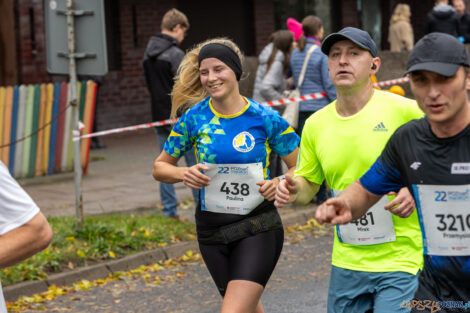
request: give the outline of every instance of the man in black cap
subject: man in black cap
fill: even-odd
[[[376,90],[372,87],[371,76],[379,70],[380,64],[375,43],[367,32],[354,28],[348,27],[325,38],[320,49],[327,55],[330,77],[337,90],[337,99],[308,118],[302,133],[300,156],[294,178],[288,175],[278,186],[275,205],[282,206],[287,202],[308,203],[318,190],[318,186],[325,179],[335,195],[339,193],[363,174],[373,163],[379,155],[393,131],[403,124],[423,115],[415,101],[384,91]],[[366,217],[336,228],[333,250],[331,275],[328,298],[328,313],[365,312],[373,308],[375,312],[408,312],[400,306],[402,302],[411,300],[418,284],[416,275],[422,266],[422,246],[420,229],[416,213],[411,214],[414,208],[412,197],[406,188],[393,190],[397,197],[390,201],[386,196]],[[398,214],[403,217],[411,216],[406,219],[394,216],[390,212]]]
[[[431,33],[422,38],[416,45],[410,54],[406,73],[410,76],[411,88],[421,109],[426,113],[425,118],[409,122],[398,129],[390,139],[381,155],[365,175],[351,185],[337,198],[329,200],[317,210],[316,217],[319,222],[330,222],[336,225],[342,224],[366,214],[368,208],[384,194],[390,191],[407,186],[415,198],[422,231],[424,247],[424,267],[419,278],[419,286],[415,296],[416,301],[401,305],[421,313],[425,307],[428,312],[461,312],[470,307],[470,259],[470,104],[467,97],[466,87],[469,74],[470,61],[464,45],[455,38],[444,33]]]

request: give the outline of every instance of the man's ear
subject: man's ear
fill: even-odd
[[[371,74],[374,74],[375,75],[378,71],[380,67],[381,63],[381,61],[379,57],[375,57],[374,59],[373,57],[373,62],[371,68]]]

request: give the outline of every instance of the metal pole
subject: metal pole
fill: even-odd
[[[67,21],[68,43],[69,65],[69,69],[70,81],[69,85],[70,91],[70,104],[72,108],[72,132],[79,132],[79,111],[77,97],[77,78],[75,58],[75,39],[74,16],[74,11],[73,0],[67,0]],[[80,146],[81,148],[81,140],[73,141],[74,159],[74,170],[75,192],[75,199],[76,215],[78,226],[81,227],[83,222],[83,207],[81,183],[82,176],[81,157]]]

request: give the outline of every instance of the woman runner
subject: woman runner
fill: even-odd
[[[284,235],[281,220],[273,204],[276,188],[281,178],[269,179],[269,155],[272,149],[280,155],[292,174],[295,169],[299,140],[294,130],[275,111],[241,95],[239,91],[239,81],[242,75],[242,52],[233,42],[225,38],[217,38],[203,42],[187,53],[180,66],[172,94],[173,115],[192,105],[181,117],[175,125],[161,153],[154,163],[153,175],[155,179],[167,183],[182,182],[189,187],[201,190],[200,201],[196,209],[196,225],[200,250],[209,271],[223,298],[221,312],[264,313],[260,297],[281,253]],[[198,163],[190,167],[176,167],[177,160],[191,147],[195,148]]]

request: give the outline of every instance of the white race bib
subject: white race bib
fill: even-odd
[[[210,169],[204,173],[212,179],[209,186],[203,188],[201,198],[202,199],[201,208],[204,211],[244,215],[248,214],[255,208],[264,201],[264,197],[259,193],[259,187],[256,183],[264,180],[262,162],[247,164],[218,164],[204,163]]]
[[[340,225],[336,226],[337,233],[339,241],[344,243],[356,245],[371,245],[392,242],[396,240],[395,232],[392,215],[389,211],[385,210],[383,207],[389,203],[388,197],[384,196],[373,206],[368,211],[365,215],[358,219],[352,221],[345,225]],[[338,196],[340,192],[336,190],[333,190],[334,196]]]
[[[422,230],[424,253],[429,255],[452,256],[466,256],[470,255],[470,185],[449,185],[445,186],[437,185],[413,185],[414,194],[417,201],[418,215]]]

